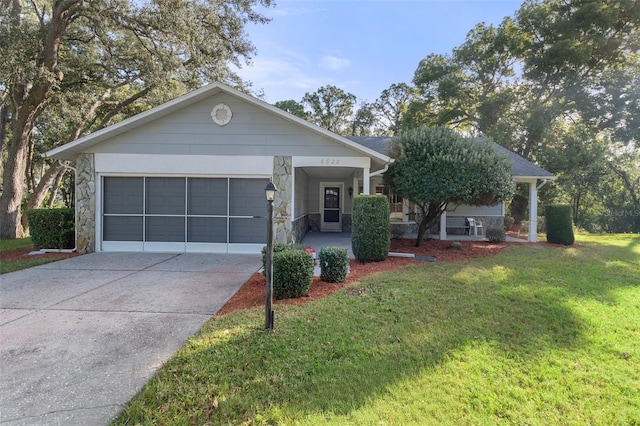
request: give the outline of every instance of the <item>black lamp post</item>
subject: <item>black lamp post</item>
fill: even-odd
[[[265,266],[266,286],[265,326],[265,330],[272,331],[274,327],[274,313],[272,309],[273,281],[273,203],[277,189],[271,180],[269,181],[265,189],[265,193],[268,204],[267,242],[267,249]]]

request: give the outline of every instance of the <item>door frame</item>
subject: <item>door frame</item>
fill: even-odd
[[[320,232],[342,232],[342,217],[344,209],[344,182],[320,182],[319,186],[320,190],[319,192],[320,220]],[[324,220],[324,195],[326,187],[339,187],[340,191],[339,210],[339,221],[333,225],[329,226],[326,226]]]

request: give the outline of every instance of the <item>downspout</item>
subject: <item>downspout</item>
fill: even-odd
[[[379,170],[369,174],[369,178],[370,177],[378,176],[383,174],[388,170],[389,166],[390,163],[386,163],[383,169]]]
[[[41,249],[42,252],[47,253],[71,253],[77,251],[78,223],[78,215],[77,196],[77,192],[75,187],[77,180],[77,170],[76,168],[63,163],[62,161],[58,160],[58,161],[62,167],[72,170],[74,173],[74,233],[75,231],[74,240],[74,248],[70,249]]]
[[[541,188],[547,183],[549,179],[545,178],[544,178],[540,184],[536,187],[536,191],[537,189],[539,192],[540,188]]]

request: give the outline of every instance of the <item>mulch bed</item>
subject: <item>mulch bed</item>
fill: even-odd
[[[81,254],[76,252],[70,253],[50,253],[29,255],[30,252],[36,251],[39,249],[31,247],[33,248],[20,248],[8,251],[0,252],[0,261],[19,260],[25,260],[46,258],[55,259],[64,259],[80,255]]]
[[[469,241],[461,242],[461,249],[457,250],[449,248],[452,241],[430,240],[424,241],[420,247],[415,247],[415,240],[405,239],[391,239],[390,252],[412,253],[420,257],[435,257],[437,262],[452,262],[494,255],[498,253],[509,245],[522,243],[508,243],[492,244],[481,241]],[[365,276],[414,264],[424,264],[423,261],[400,257],[388,257],[385,261],[362,264],[350,259],[350,271],[345,282],[340,284],[322,282],[319,277],[314,277],[307,296],[293,299],[274,300],[274,304],[303,304],[327,296],[346,286],[359,281]],[[255,273],[225,305],[216,315],[224,315],[237,310],[264,306],[266,295],[266,282],[261,273]]]

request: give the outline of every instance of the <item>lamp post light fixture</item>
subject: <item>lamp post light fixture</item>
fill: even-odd
[[[275,198],[275,194],[278,190],[270,179],[265,189],[265,194],[268,204],[267,209],[268,213],[267,228],[267,249],[265,266],[266,288],[265,322],[265,330],[272,331],[274,327],[274,313],[272,309],[273,289],[273,202]]]

